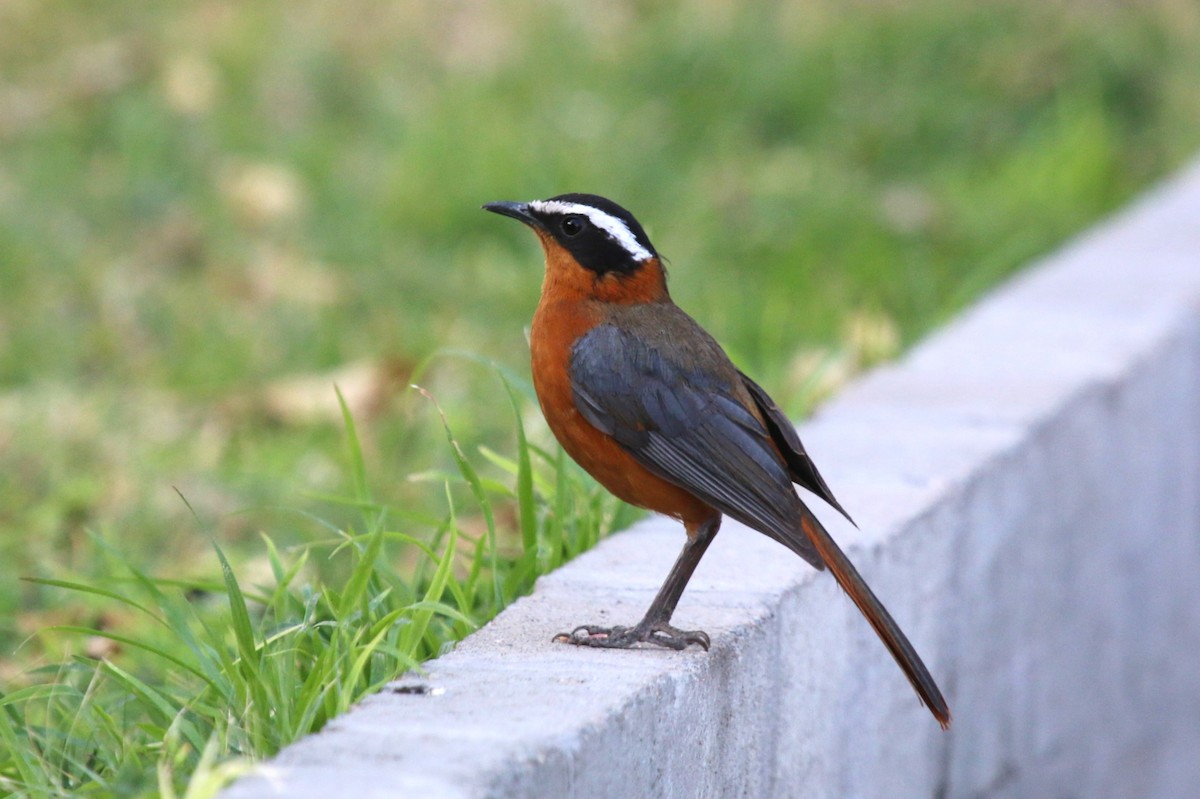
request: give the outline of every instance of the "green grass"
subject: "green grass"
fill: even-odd
[[[263,754],[254,705],[171,680],[187,673],[129,642],[70,634],[63,627],[144,641],[249,693],[221,551],[246,599],[254,646],[287,628],[294,648],[340,665],[311,665],[338,698],[383,680],[388,634],[354,677],[343,669],[375,641],[379,621],[428,589],[454,529],[461,551],[439,601],[478,624],[533,577],[613,525],[615,510],[556,450],[524,389],[514,399],[480,361],[505,364],[513,386],[526,371],[525,333],[538,293],[540,256],[531,235],[478,210],[491,199],[531,199],[565,191],[597,191],[631,207],[671,264],[674,296],[797,416],[861,367],[894,355],[1033,257],[1096,220],[1181,163],[1200,145],[1200,14],[1194,2],[845,4],[833,0],[740,6],[718,3],[0,2],[0,688],[6,697],[3,734],[47,738],[16,753],[0,773],[32,785],[64,764],[110,769],[77,792],[146,786],[166,772],[174,791],[206,785],[230,753]],[[434,612],[414,659],[470,627]],[[339,596],[372,597],[343,641],[312,625],[348,620]],[[280,741],[338,706],[313,699],[276,732]],[[344,421],[332,385],[343,388],[356,425],[357,456],[344,458]],[[254,689],[296,697],[302,674],[265,676]],[[436,397],[459,443],[449,447],[439,411],[411,383]],[[545,525],[582,525],[549,546]],[[61,583],[106,588],[147,609]]]
[[[0,694],[0,795],[74,796],[209,795],[240,771],[239,762],[264,758],[302,735],[318,730],[331,718],[478,627],[531,586],[535,577],[595,544],[602,531],[629,518],[626,511],[587,480],[562,454],[529,446],[517,415],[518,447],[516,461],[489,456],[511,478],[511,485],[483,478],[444,428],[459,472],[430,480],[443,488],[446,511],[426,537],[400,531],[391,524],[396,516],[410,529],[424,525],[373,501],[353,419],[345,410],[353,495],[339,501],[361,515],[360,523],[343,530],[314,518],[327,529],[325,537],[285,555],[267,535],[261,539],[271,571],[263,586],[243,586],[218,543],[211,543],[220,564],[220,580],[203,582],[151,578],[128,563],[115,544],[97,539],[96,552],[107,559],[111,577],[102,585],[41,578],[35,582],[121,609],[130,616],[120,632],[59,624],[52,632],[105,640],[130,654],[94,661],[82,656],[45,670],[26,686]],[[502,549],[492,510],[498,501],[512,501],[519,510],[520,548]],[[462,529],[451,483],[464,483],[488,523],[473,537]],[[318,557],[344,567],[336,581],[314,580],[306,567]],[[402,572],[394,568],[397,552],[409,552]],[[502,377],[519,413],[517,394]]]

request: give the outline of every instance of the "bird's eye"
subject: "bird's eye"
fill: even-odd
[[[582,218],[575,215],[564,217],[560,225],[562,232],[567,236],[573,237],[583,231],[585,224]]]

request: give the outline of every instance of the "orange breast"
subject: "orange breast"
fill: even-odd
[[[611,438],[591,425],[576,409],[572,395],[568,370],[571,348],[577,339],[603,320],[603,303],[571,297],[556,296],[556,292],[546,290],[534,318],[531,336],[533,382],[544,414],[550,427],[568,454],[606,488],[623,501],[680,519],[690,528],[710,517],[716,512],[689,492],[657,476],[643,467]]]

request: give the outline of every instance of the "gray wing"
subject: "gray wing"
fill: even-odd
[[[769,433],[786,461],[792,480],[818,496],[839,512],[852,524],[856,524],[834,496],[805,449],[792,423],[763,389],[743,373],[738,372],[767,423]]]
[[[728,375],[739,375],[714,342],[706,367],[669,336],[661,348],[650,347],[639,338],[612,325],[600,325],[581,338],[573,347],[569,373],[576,406],[587,421],[613,438],[648,470],[700,497],[707,504],[782,543],[818,569],[825,567],[815,548],[799,527],[800,503],[786,465],[772,442],[771,431],[740,401]],[[711,365],[712,356],[723,360],[716,368]]]

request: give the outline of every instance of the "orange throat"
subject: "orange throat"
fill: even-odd
[[[545,253],[545,274],[542,292],[542,305],[548,301],[571,300],[582,302],[629,304],[664,301],[669,299],[666,281],[666,274],[660,259],[652,258],[644,262],[632,273],[609,272],[601,275],[581,266],[570,253],[545,232],[536,231]]]

